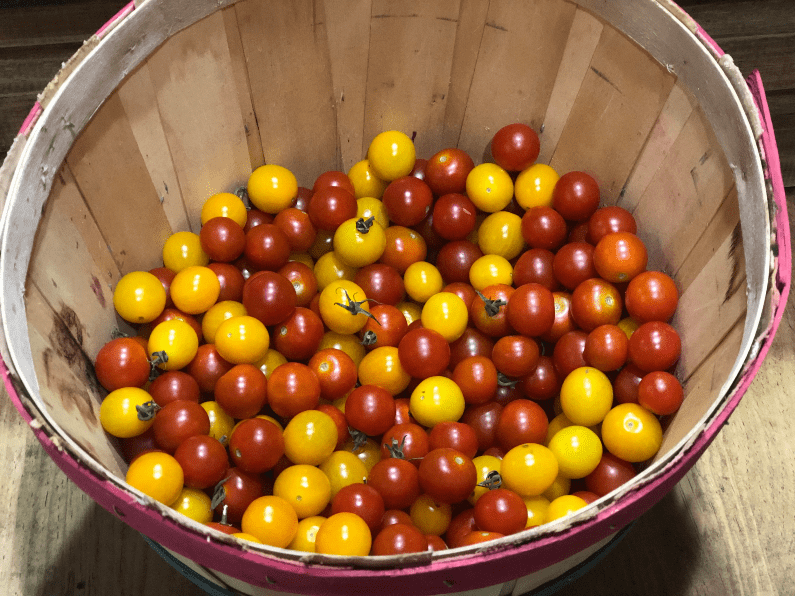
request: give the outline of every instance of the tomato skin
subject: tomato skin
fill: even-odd
[[[469,315],[470,319],[478,330],[490,337],[498,337],[509,334],[512,328],[507,315],[507,306],[515,290],[512,286],[504,284],[494,284],[481,289],[481,296],[476,297],[469,306]],[[483,298],[505,304],[500,304],[496,314],[490,314],[486,309],[486,303]]]
[[[638,403],[638,388],[642,379],[647,373],[638,368],[637,366],[630,362],[619,371],[613,383],[614,387],[614,397],[617,403]]]
[[[266,270],[275,271],[282,267],[288,260],[290,253],[290,245],[288,237],[280,228],[273,224],[263,224],[251,229],[247,234],[244,251],[247,263],[256,270]]]
[[[567,234],[566,223],[562,215],[549,206],[536,206],[527,210],[521,218],[521,230],[524,241],[532,248],[546,249],[554,252],[566,242]]]
[[[277,273],[285,278],[292,284],[296,294],[296,307],[308,307],[318,291],[318,284],[314,272],[309,266],[304,263],[296,261],[290,261],[280,268]]]
[[[220,262],[232,262],[242,254],[245,247],[246,237],[244,230],[238,223],[227,217],[217,217],[209,220],[202,226],[199,236],[202,249],[212,260]]]
[[[483,252],[478,245],[466,239],[448,241],[440,249],[436,257],[436,265],[442,277],[446,283],[461,282],[469,284],[470,278],[469,273],[472,266],[475,262],[483,256]]]
[[[477,483],[477,471],[471,459],[456,449],[445,447],[430,450],[419,465],[419,482],[423,491],[439,502],[451,504],[463,501],[471,494]]]
[[[517,493],[503,488],[498,488],[493,490],[489,490],[478,499],[474,507],[474,514],[475,522],[482,531],[495,532],[504,535],[509,535],[524,530],[527,522],[527,509],[523,500]]]
[[[514,283],[517,287],[529,283],[537,283],[554,292],[560,287],[560,284],[555,276],[553,269],[554,255],[550,250],[539,248],[532,248],[525,251],[519,258],[514,266],[514,270],[513,275]]]
[[[392,524],[382,529],[376,536],[372,546],[372,555],[376,556],[406,554],[406,553],[421,552],[428,550],[428,542],[424,534],[414,526],[402,524]]]
[[[660,448],[662,441],[662,430],[658,419],[650,412],[638,404],[620,404],[611,409],[605,417],[601,427],[602,439],[607,450],[615,456],[632,463],[644,462],[654,456]]]
[[[652,321],[643,324],[635,331],[629,341],[629,358],[637,367],[646,372],[651,372],[657,370],[667,370],[675,364],[681,353],[681,340],[675,329],[666,323],[658,321]]]
[[[558,476],[558,463],[553,453],[541,444],[526,443],[517,446],[508,451],[502,459],[500,470],[503,482],[502,486],[517,493],[523,497],[531,497],[540,495],[550,487]]]
[[[385,189],[382,200],[390,220],[396,225],[408,227],[418,224],[424,219],[429,212],[433,202],[433,194],[427,183],[412,176],[405,176],[394,180]]]
[[[471,356],[460,361],[453,370],[453,381],[460,387],[465,400],[468,405],[485,403],[493,398],[498,386],[497,368],[489,357],[482,356]]]
[[[182,442],[173,455],[183,469],[185,486],[193,488],[204,489],[212,487],[222,480],[229,467],[227,452],[223,445],[217,440],[205,435],[198,435],[189,438]]]
[[[345,173],[340,171],[331,170],[321,173],[316,179],[312,188],[312,193],[316,193],[319,190],[326,187],[341,187],[353,194],[355,193],[354,186],[350,178]]]
[[[394,425],[395,413],[396,408],[394,399],[387,389],[373,385],[363,385],[354,389],[348,396],[345,403],[345,417],[351,427],[364,433],[369,436],[379,436],[386,432]]]
[[[140,388],[134,387],[122,387],[111,392],[104,398],[100,407],[100,413],[99,417],[101,425],[106,432],[116,437],[123,438],[131,438],[144,433],[153,425],[152,419],[146,420],[142,419],[138,412],[138,407],[143,406],[152,400],[149,393]]]
[[[537,337],[549,331],[555,319],[555,307],[552,293],[546,287],[533,283],[529,283],[518,287],[510,296],[506,309],[507,320],[511,327],[523,335],[530,337]]]
[[[388,242],[379,262],[392,267],[402,276],[411,264],[425,260],[428,249],[427,244],[423,236],[416,231],[407,227],[398,225],[391,225],[384,231]]]
[[[196,355],[186,368],[187,373],[196,381],[201,391],[205,393],[213,392],[218,380],[226,373],[233,368],[234,364],[227,361],[219,354],[214,344],[204,344],[198,347]]]
[[[419,328],[406,333],[398,344],[398,356],[405,371],[415,378],[423,379],[441,374],[449,366],[450,356],[450,348],[448,343],[439,332],[423,328]]]
[[[521,335],[509,335],[498,339],[494,346],[492,353],[492,360],[498,371],[509,377],[517,378],[530,374],[536,367],[540,354],[538,344],[531,338]]]
[[[466,424],[460,422],[444,421],[435,425],[428,434],[428,438],[429,450],[434,450],[440,448],[452,448],[462,453],[471,459],[474,458],[478,450],[478,441],[477,436],[473,428]]]
[[[422,426],[431,427],[443,421],[459,421],[465,409],[465,403],[463,395],[459,387],[451,380],[445,376],[432,376],[420,381],[411,394],[410,403],[410,410],[412,415]]]
[[[484,452],[496,444],[496,430],[503,406],[496,402],[491,401],[486,403],[467,407],[461,418],[461,422],[465,423],[474,429],[478,439],[478,448],[479,452]]]
[[[554,348],[552,357],[555,369],[560,379],[564,379],[574,370],[588,365],[585,359],[584,354],[587,338],[587,334],[580,330],[574,330],[563,335],[557,342]]]
[[[245,280],[240,270],[232,264],[226,263],[210,263],[206,266],[215,273],[220,285],[220,289],[218,301],[225,301],[229,300],[238,302],[242,302],[242,293]]]
[[[241,521],[241,527],[244,532],[253,535],[263,543],[280,548],[286,548],[296,535],[298,527],[298,519],[294,509],[285,499],[277,496],[263,496],[253,500],[246,510]]]
[[[374,343],[366,343],[365,348],[369,351],[384,346],[398,347],[399,343],[408,331],[408,324],[404,315],[394,306],[386,304],[375,304],[370,309],[371,317],[359,333],[363,338],[369,331],[369,337],[375,337]]]
[[[646,271],[639,274],[628,283],[625,298],[626,308],[632,318],[640,324],[654,320],[668,322],[674,314],[679,298],[679,294],[674,280],[662,272]]]
[[[474,163],[471,157],[463,150],[456,148],[448,148],[438,152],[428,159],[425,168],[425,181],[436,196],[440,196],[450,193],[460,193],[464,191],[466,186],[466,179],[469,173],[474,167]]]
[[[160,452],[150,452],[143,454],[131,463],[126,475],[126,480],[129,485],[167,506],[172,505],[178,498],[182,491],[184,475],[179,464],[171,455]]]
[[[350,434],[348,424],[344,414],[335,406],[330,404],[320,404],[317,408],[317,410],[326,414],[333,420],[337,427],[338,435],[336,450],[340,450],[345,443],[350,439]]]
[[[595,247],[593,255],[594,266],[601,277],[610,282],[628,282],[645,270],[648,260],[648,254],[644,243],[634,234],[627,232],[616,232],[604,236]]]
[[[318,230],[333,231],[345,221],[357,217],[357,202],[353,193],[344,188],[336,186],[326,186],[313,193],[306,210],[314,227]]]
[[[514,192],[514,184],[509,174],[497,164],[489,163],[481,163],[470,171],[466,181],[466,194],[479,210],[489,213],[492,213],[503,210],[512,200]]]
[[[573,171],[563,175],[556,183],[553,193],[553,206],[566,220],[579,222],[588,220],[598,208],[600,199],[600,193],[598,183],[589,175],[584,172]]]
[[[561,247],[555,255],[553,262],[553,269],[555,276],[561,284],[569,290],[574,290],[579,284],[588,279],[599,277],[594,264],[594,247],[586,242],[569,242]]]
[[[173,454],[182,442],[193,435],[208,435],[210,430],[210,423],[208,414],[198,403],[187,401],[174,401],[161,408],[156,415],[152,426],[157,443],[165,451]]]
[[[392,457],[392,450],[400,448],[403,458],[418,467],[421,460],[430,450],[429,434],[418,424],[411,422],[397,423],[385,432],[381,439],[381,456],[383,460]]]
[[[474,518],[474,508],[467,508],[454,516],[451,521],[445,534],[445,541],[449,548],[457,548],[463,545],[463,539],[469,534],[477,530],[477,525]]]
[[[588,364],[604,372],[616,370],[623,366],[627,358],[629,341],[623,331],[615,325],[607,324],[595,328],[588,335],[585,346],[584,357]]]
[[[295,289],[290,281],[285,277],[273,271],[264,271],[251,276],[246,282],[243,289],[242,303],[246,308],[248,315],[260,320],[265,326],[273,326],[286,319],[296,308],[297,297]]]
[[[481,356],[490,358],[494,343],[489,337],[477,329],[472,327],[467,327],[461,337],[450,344],[451,355],[450,360],[450,367],[454,369],[463,359],[473,356]]]
[[[320,384],[320,397],[332,401],[342,397],[353,389],[357,380],[357,374],[356,365],[351,357],[341,350],[334,348],[320,349],[308,362],[308,366],[315,374]]]
[[[310,309],[302,307],[296,307],[292,313],[274,329],[273,340],[274,348],[285,356],[288,360],[299,361],[307,361],[317,352],[324,333],[324,326],[321,318]]]
[[[432,223],[434,231],[442,238],[448,241],[465,239],[476,227],[477,209],[469,198],[457,191],[452,193],[443,193],[435,202],[433,208],[433,218]]]
[[[589,475],[585,477],[585,483],[588,490],[601,497],[609,493],[634,478],[637,473],[631,463],[624,461],[613,455],[609,451],[604,451],[598,465]]]
[[[271,408],[277,415],[290,418],[304,411],[313,409],[318,405],[320,397],[320,383],[316,375],[307,365],[296,362],[288,362],[279,366],[272,372],[268,382],[268,402]]]
[[[368,485],[376,489],[382,497],[386,509],[404,509],[409,507],[420,494],[419,473],[417,467],[405,460],[394,458],[388,458],[377,462],[370,471],[368,477]]]
[[[634,217],[626,210],[617,206],[608,206],[597,209],[588,221],[588,238],[591,243],[595,245],[607,234],[617,232],[629,232],[635,234],[637,230],[637,226]]]
[[[535,401],[542,401],[550,399],[554,397],[558,394],[562,383],[562,379],[558,375],[551,357],[547,356],[540,356],[535,368],[530,374],[523,377],[520,382],[520,386],[522,391],[526,397]]]
[[[95,362],[95,370],[97,379],[104,388],[110,391],[124,387],[143,387],[149,378],[150,368],[146,350],[139,342],[131,338],[119,337],[108,342],[99,350]]]
[[[220,515],[226,505],[227,519],[230,524],[238,524],[242,519],[243,515],[249,504],[257,498],[264,495],[266,489],[265,484],[261,475],[248,473],[236,467],[232,467],[227,472],[228,479],[223,483],[225,497],[216,508],[215,512]]]
[[[358,269],[352,281],[361,288],[366,296],[380,303],[395,306],[405,297],[405,289],[402,276],[394,267],[381,263],[374,263]]]
[[[522,123],[515,123],[504,126],[496,132],[491,142],[491,152],[495,162],[509,172],[518,172],[531,166],[537,159],[540,149],[540,142],[537,133],[527,125]]]
[[[574,321],[585,331],[589,332],[601,325],[615,325],[620,321],[623,305],[621,294],[615,286],[599,278],[593,278],[582,282],[574,290],[571,296],[571,311]]]
[[[232,418],[243,419],[255,417],[267,402],[267,378],[256,366],[249,364],[240,364],[235,366],[217,380],[214,391],[215,400]]]
[[[654,371],[645,375],[638,385],[638,403],[653,413],[660,416],[670,415],[676,412],[682,404],[684,397],[682,385],[675,376],[665,371]]]
[[[344,512],[354,513],[363,519],[372,533],[376,533],[381,525],[385,510],[384,501],[379,492],[368,484],[353,484],[343,487],[332,500],[331,507],[332,514]]]
[[[501,447],[507,451],[518,445],[525,443],[536,443],[543,444],[546,437],[549,422],[546,413],[536,402],[525,399],[516,399],[505,405],[499,416],[496,427],[496,438]]]

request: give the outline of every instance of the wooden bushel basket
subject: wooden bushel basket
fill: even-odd
[[[0,198],[4,197],[1,264],[4,379],[12,399],[56,464],[99,504],[170,551],[208,581],[249,594],[523,594],[582,562],[661,498],[689,470],[729,416],[759,368],[781,318],[789,286],[789,234],[775,144],[758,73],[745,82],[729,58],[673,2],[649,0],[384,1],[150,0],[127,7],[80,50],[43,94],[0,171]],[[383,129],[416,133],[417,155],[425,157],[444,147],[459,146],[480,162],[489,158],[489,140],[500,126],[520,120],[541,133],[541,160],[561,173],[583,169],[598,179],[604,202],[631,210],[650,252],[650,267],[673,275],[682,294],[674,325],[682,336],[683,354],[676,372],[685,386],[685,403],[667,427],[661,452],[633,481],[572,516],[486,545],[400,557],[347,558],[311,555],[239,542],[186,519],[125,484],[126,465],[97,420],[102,396],[91,364],[114,327],[126,328],[113,310],[112,289],[123,273],[160,266],[163,241],[175,230],[198,230],[201,204],[209,195],[243,186],[253,168],[267,162],[288,166],[306,187],[324,170],[346,170],[362,158],[371,139]]]

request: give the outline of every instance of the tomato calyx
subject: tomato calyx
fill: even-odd
[[[167,363],[169,358],[167,353],[163,349],[163,351],[154,352],[151,354],[153,358],[149,361],[150,363],[150,371],[149,380],[153,381],[160,373],[159,365]]]
[[[367,435],[363,432],[353,428],[354,427],[349,426],[348,429],[351,437],[353,441],[353,451],[355,452],[365,446],[367,442]]]
[[[226,493],[224,485],[232,476],[227,476],[227,477],[219,481],[214,488],[211,503],[211,509],[216,509],[226,498]],[[228,505],[224,503],[221,520],[220,524],[229,525],[226,519],[227,517],[227,511]]]
[[[364,346],[374,345],[378,340],[377,335],[373,330],[367,330],[363,335],[360,344]]]
[[[400,459],[406,459],[404,450],[405,450],[406,435],[404,435],[399,443],[394,436],[391,440],[391,444],[383,443],[383,447],[385,447],[388,452],[390,457]]]
[[[158,411],[161,409],[159,405],[152,400],[150,400],[140,405],[136,405],[137,416],[139,420],[144,421],[148,421],[153,419]]]
[[[476,290],[476,293],[480,299],[484,302],[484,308],[487,316],[491,317],[495,317],[499,312],[500,307],[507,305],[507,301],[500,299],[491,299],[484,296],[480,291]]]
[[[359,301],[353,301],[346,289],[343,289],[344,298],[347,304],[339,303],[334,302],[334,305],[339,306],[350,313],[353,317],[361,313],[374,320],[380,325],[380,321],[368,311],[360,306],[371,299],[366,299]]]
[[[477,484],[477,486],[483,487],[489,490],[494,490],[500,488],[502,484],[501,476],[499,472],[495,470],[493,470],[488,473],[483,481]]]
[[[367,234],[372,226],[375,222],[374,216],[370,216],[370,217],[366,219],[362,217],[357,220],[355,226],[356,231],[362,234]]]
[[[513,388],[519,383],[519,379],[512,379],[503,373],[498,371],[497,376],[497,381],[499,386],[504,387]]]

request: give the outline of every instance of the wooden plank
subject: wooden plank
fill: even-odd
[[[25,119],[30,112],[36,100],[36,93],[23,93],[18,95],[4,96],[0,97],[0,161],[4,160],[7,151],[9,150],[14,139],[17,135]]]
[[[219,11],[203,19],[172,37],[150,57],[147,63],[157,99],[157,105],[191,227],[195,232],[200,229],[200,211],[205,200],[217,192],[231,192],[245,184],[251,172],[251,162],[240,103],[236,89],[223,14]]]
[[[795,27],[795,11],[790,0],[736,0],[732,1],[722,0],[712,0],[697,2],[690,0],[682,0],[679,4],[716,40],[731,38],[742,39],[750,49],[755,49],[754,41],[762,36],[791,35]]]
[[[63,43],[41,46],[0,48],[0,97],[4,97],[23,93],[34,94],[41,92],[59,70],[63,62],[67,60],[79,48],[81,44],[69,43]]]
[[[642,49],[611,27],[605,27],[602,36],[558,144],[549,163],[560,175],[573,170],[587,171],[599,182],[603,201],[608,204],[614,203],[669,95],[675,78]]]
[[[162,246],[172,231],[126,115],[120,99],[115,93],[106,101],[74,144],[66,160],[82,194],[116,260],[122,274],[135,270],[148,270],[162,263]],[[65,130],[55,134],[69,134]]]
[[[95,32],[117,12],[123,7],[124,3],[120,0],[106,0],[102,2],[74,2],[67,8],[60,6],[30,6],[11,8],[3,8],[3,17],[0,21],[0,48],[39,46],[59,44],[79,44]]]

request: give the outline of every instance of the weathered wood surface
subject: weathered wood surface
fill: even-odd
[[[792,595],[795,572],[795,522],[785,499],[795,488],[795,403],[790,395],[792,363],[795,359],[795,303],[791,300],[774,344],[759,375],[727,425],[692,470],[667,497],[636,522],[628,534],[600,564],[558,593],[562,596],[731,595]],[[0,592],[12,596],[200,595],[204,593],[162,561],[137,533],[99,507],[71,483],[48,458],[4,394],[0,398],[0,472],[5,481],[7,510],[0,524]],[[0,10],[0,157],[4,154],[36,96],[73,50],[121,7],[121,0],[75,0],[39,3],[3,0]],[[766,84],[786,183],[795,186],[795,30],[795,4],[790,0],[681,0],[682,4],[735,59],[745,74],[758,67]],[[790,222],[795,221],[795,188],[789,194]]]

